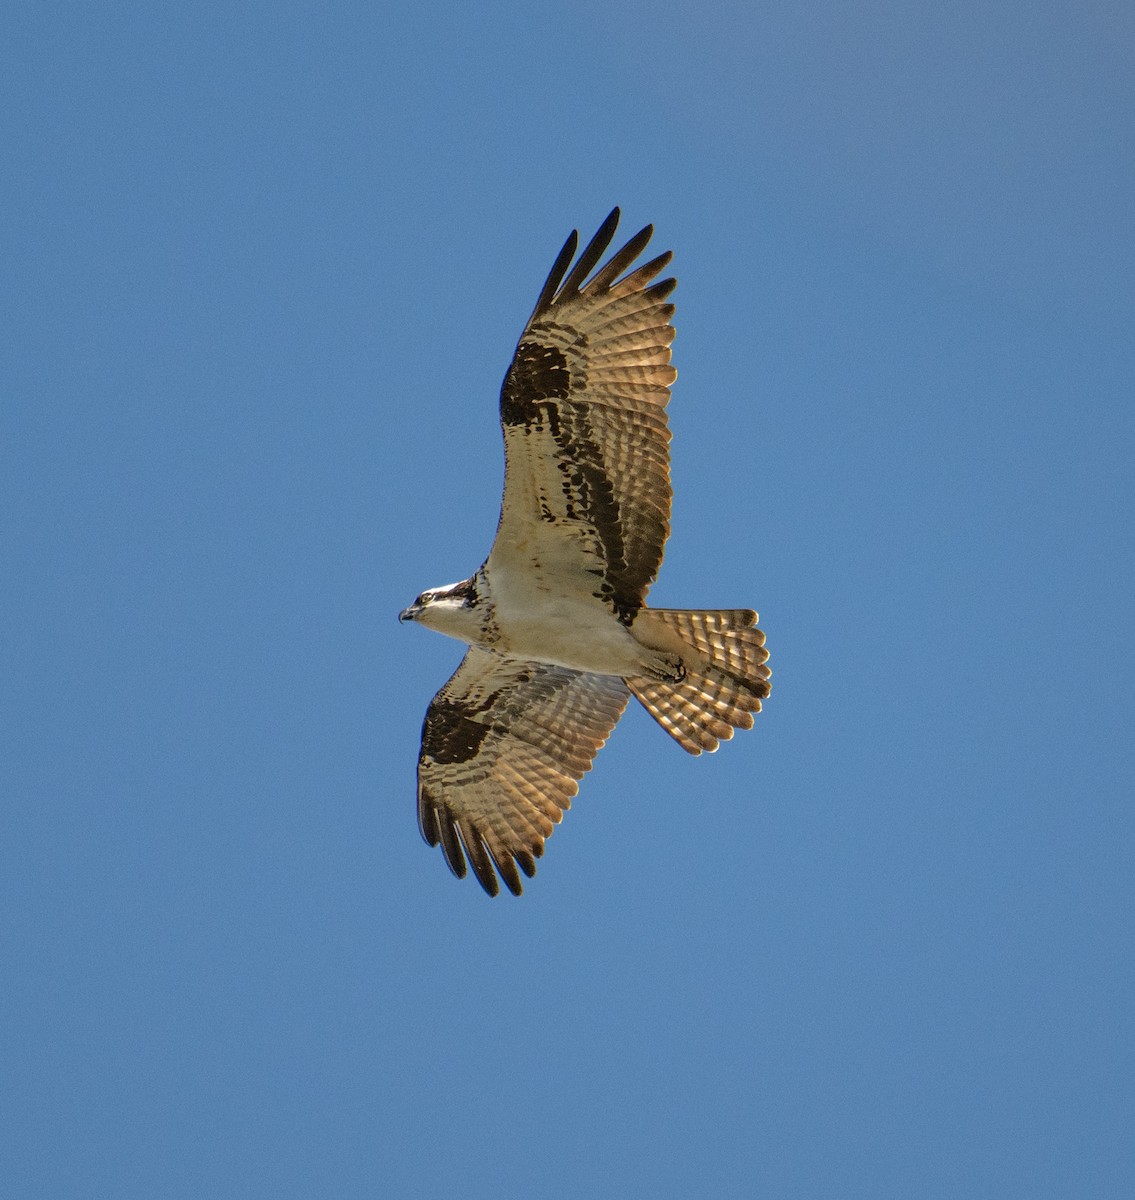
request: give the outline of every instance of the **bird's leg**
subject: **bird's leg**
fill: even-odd
[[[686,679],[687,669],[684,660],[680,655],[659,653],[654,655],[644,663],[645,673],[651,678],[670,683],[678,683]]]

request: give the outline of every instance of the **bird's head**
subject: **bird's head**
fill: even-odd
[[[475,577],[458,583],[428,590],[419,595],[412,605],[400,612],[399,617],[400,622],[411,621],[464,640],[466,629],[471,632],[477,628],[479,621],[473,614],[478,598]]]

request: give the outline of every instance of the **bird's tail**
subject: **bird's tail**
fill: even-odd
[[[752,728],[753,717],[770,691],[764,633],[756,626],[757,614],[750,610],[693,611],[650,608],[639,613],[668,643],[674,634],[696,654],[684,656],[686,677],[674,682],[642,678],[626,679],[629,689],[667,733],[691,754],[717,750],[720,741],[732,738],[735,728]]]

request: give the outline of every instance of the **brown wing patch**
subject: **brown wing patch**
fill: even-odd
[[[441,845],[448,865],[461,878],[469,866],[490,896],[499,892],[498,875],[515,895],[522,891],[520,872],[531,877],[547,840],[578,789],[578,780],[585,774],[624,709],[629,693],[622,681],[540,663],[509,659],[487,650],[471,646],[457,672],[432,701],[425,720],[418,774],[418,810],[421,833],[430,845]]]
[[[504,424],[523,424],[537,418],[539,404],[550,399],[563,399],[569,395],[570,376],[566,359],[562,351],[553,346],[546,346],[534,341],[525,341],[519,345],[502,387],[501,402],[501,419]]]

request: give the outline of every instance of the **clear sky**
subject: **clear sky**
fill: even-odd
[[[239,1197],[1129,1197],[1135,1194],[1132,738],[1135,10],[1129,3],[890,3],[150,4],[8,4],[0,61],[0,319],[0,1193],[25,1200]],[[460,658],[459,645],[395,619],[420,590],[469,575],[489,548],[501,492],[498,385],[546,271],[571,228],[590,234],[613,205],[675,253],[674,519],[658,604],[757,607],[768,635],[775,688],[756,730],[692,760],[636,710],[621,722],[520,901],[455,881],[415,827],[414,774],[422,713]]]

